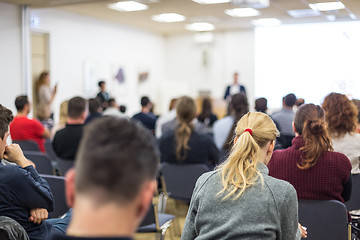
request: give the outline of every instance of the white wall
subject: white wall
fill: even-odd
[[[22,86],[22,64],[21,41],[21,9],[15,5],[3,3],[0,2],[0,84],[1,88],[0,99],[0,103],[10,109],[16,114],[16,110],[14,104],[15,97],[20,94],[24,94]]]
[[[121,25],[92,18],[52,9],[39,9],[31,11],[31,16],[39,18],[40,24],[32,29],[37,31],[48,32],[50,36],[50,68],[52,83],[58,82],[58,94],[55,101],[55,111],[58,111],[61,102],[76,95],[88,97],[95,96],[98,90],[97,81],[104,78],[107,82],[107,88],[111,95],[115,97],[119,103],[127,105],[127,114],[131,115],[140,110],[140,95],[146,94],[157,103],[159,96],[158,87],[163,78],[164,66],[164,41],[161,36]],[[119,66],[124,69],[126,82],[121,85],[113,79]],[[149,77],[146,83],[138,84],[138,73],[141,69],[149,71]],[[88,78],[85,77],[85,67],[87,71]],[[86,86],[91,91],[86,91]]]
[[[249,103],[253,106],[254,86],[254,35],[253,31],[233,31],[235,32],[214,33],[214,42],[210,44],[196,44],[193,39],[193,34],[188,34],[171,36],[166,39],[166,74],[167,82],[162,85],[163,92],[162,96],[167,103],[171,97],[186,94],[194,97],[198,96],[199,91],[206,90],[211,92],[211,96],[215,98],[223,98],[226,86],[232,82],[232,77],[234,72],[239,72],[240,76],[240,82],[246,86]],[[207,59],[207,65],[203,63],[203,55],[206,51]]]

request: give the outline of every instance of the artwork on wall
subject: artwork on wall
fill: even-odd
[[[115,76],[115,81],[116,79],[119,84],[120,82],[120,84],[125,82],[125,80],[124,71],[122,67],[120,67],[117,72]]]

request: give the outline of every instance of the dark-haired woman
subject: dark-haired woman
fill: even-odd
[[[177,118],[177,125],[175,130],[169,130],[163,134],[159,141],[160,146],[161,160],[163,162],[182,164],[203,163],[212,166],[218,163],[218,151],[212,140],[208,135],[199,133],[194,130],[193,121],[196,116],[196,106],[194,101],[192,98],[184,96],[178,99],[176,108]]]
[[[212,129],[213,125],[217,120],[217,116],[212,112],[212,107],[211,100],[208,98],[204,98],[202,104],[202,111],[197,118],[199,122],[203,123],[206,128],[210,130]]]
[[[274,152],[268,166],[270,176],[290,182],[295,188],[299,199],[326,200],[337,200],[343,202],[349,200],[351,193],[351,176],[350,178],[351,165],[349,160],[343,153],[333,152],[332,144],[328,133],[324,115],[324,110],[319,106],[312,104],[305,104],[298,108],[295,117],[293,126],[296,137],[292,140],[292,146],[284,150],[278,150]]]

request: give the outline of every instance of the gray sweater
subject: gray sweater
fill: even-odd
[[[274,239],[291,240],[299,238],[298,225],[298,208],[296,192],[292,185],[287,182],[269,176],[267,167],[263,164],[259,162],[258,167],[264,178],[264,185],[261,185],[260,181],[246,190],[244,194],[239,198],[235,200],[232,199],[222,200],[224,195],[218,197],[217,193],[222,190],[221,177],[219,171],[214,171],[203,174],[198,180],[195,187],[186,219],[181,240],[203,239],[208,240],[217,239],[227,239],[231,240],[240,239]]]

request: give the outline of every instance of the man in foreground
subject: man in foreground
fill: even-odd
[[[156,184],[155,179],[159,158],[153,138],[146,129],[138,124],[125,119],[110,117],[103,117],[95,120],[85,127],[76,161],[75,170],[70,170],[66,177],[66,192],[68,205],[73,208],[72,219],[68,228],[66,237],[55,235],[50,239],[61,240],[90,239],[94,240],[109,239],[127,240],[132,238],[139,224],[146,213],[151,202]]]

